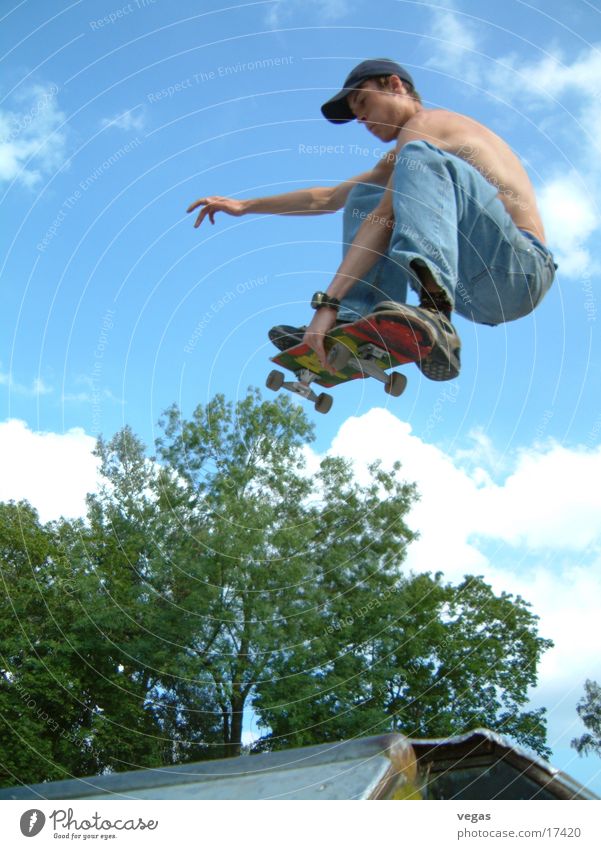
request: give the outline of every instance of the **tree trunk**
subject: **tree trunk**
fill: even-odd
[[[241,750],[241,739],[243,722],[244,706],[244,697],[232,698],[231,707],[231,717],[229,723],[230,732],[229,735],[229,740],[226,740],[226,757],[239,757]]]
[[[223,740],[226,753],[230,742],[231,737],[230,732],[230,716],[229,712],[222,703],[223,731]]]

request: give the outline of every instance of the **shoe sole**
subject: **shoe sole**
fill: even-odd
[[[371,330],[364,326],[362,333],[370,336],[375,344],[383,348],[391,347],[408,362],[418,362],[430,353],[435,341],[431,328],[417,317],[410,314],[403,314],[398,310],[382,311],[371,316]],[[269,340],[280,350],[285,351],[301,343],[306,329],[279,324],[268,331]],[[341,322],[339,326],[346,324],[355,324],[355,322]]]
[[[381,344],[387,338],[395,338],[395,351],[405,356],[408,361],[413,361],[428,379],[439,382],[454,379],[459,375],[460,369],[459,357],[457,353],[446,350],[437,342],[435,333],[430,324],[413,313],[405,313],[401,305],[384,303],[380,308],[376,307],[373,314],[376,319],[373,337],[376,344]],[[283,325],[270,328],[268,335],[271,342],[282,352],[301,343],[306,329]],[[406,330],[405,339],[399,338],[399,330]],[[381,335],[377,330],[379,325],[382,329]],[[386,332],[386,328],[390,328],[390,332]]]
[[[401,309],[392,309],[384,308],[374,310],[372,321],[375,326],[374,339],[378,344],[389,345],[394,348],[395,353],[404,355],[408,361],[417,363],[429,355],[434,346],[436,341],[431,327],[418,316],[405,312]]]
[[[417,366],[427,378],[433,381],[448,381],[457,378],[460,372],[459,365],[452,362],[446,354],[440,353],[437,358],[437,352],[432,352],[434,353],[420,362],[416,363]],[[457,360],[456,355],[451,355],[453,360]]]
[[[441,345],[437,339],[438,335],[427,321],[411,313],[404,315],[403,304],[396,306],[392,303],[385,302],[373,312],[379,316],[383,315],[398,316],[401,312],[407,326],[412,328],[417,339],[424,336],[431,340],[431,351],[424,357],[415,360],[417,366],[428,379],[439,382],[455,379],[460,374],[460,363],[458,349],[453,350],[448,346]]]

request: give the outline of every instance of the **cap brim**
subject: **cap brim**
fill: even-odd
[[[333,123],[345,123],[354,120],[355,116],[348,104],[347,98],[349,94],[355,90],[354,88],[342,89],[339,93],[322,105],[321,110],[324,117],[329,121]]]

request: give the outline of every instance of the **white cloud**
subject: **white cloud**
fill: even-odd
[[[488,438],[476,430],[471,435],[473,450],[459,450],[452,456],[412,434],[410,426],[382,408],[374,408],[362,416],[347,418],[332,443],[330,453],[353,459],[360,482],[367,480],[367,463],[379,458],[386,463],[401,460],[403,479],[417,482],[421,498],[412,510],[410,522],[420,531],[421,539],[413,545],[410,557],[412,567],[421,570],[443,567],[453,577],[461,576],[474,563],[487,563],[483,549],[491,542],[535,552],[567,553],[601,549],[601,448],[566,448],[553,441],[520,451],[512,458],[499,456]],[[430,556],[437,551],[436,561]]]
[[[537,97],[557,98],[567,93],[590,96],[598,98],[601,93],[600,83],[601,75],[601,53],[596,45],[591,45],[570,63],[561,49],[551,49],[537,61],[525,61],[516,54],[510,54],[501,60],[502,67],[498,66],[494,72],[500,83],[522,93],[528,92]]]
[[[459,73],[462,79],[476,84],[479,78],[472,55],[478,46],[478,37],[475,27],[465,19],[461,18],[453,8],[451,4],[447,4],[447,9],[436,7],[436,11],[432,13],[431,24],[428,29],[427,47],[432,56],[425,62],[426,67],[432,67],[441,69],[454,76]]]
[[[368,479],[367,464],[376,459],[382,459],[386,465],[398,459],[402,462],[402,477],[411,482],[418,482],[421,498],[412,509],[409,525],[420,531],[420,539],[410,547],[407,566],[418,571],[443,569],[450,574],[461,576],[467,571],[479,570],[487,563],[482,554],[469,541],[472,525],[468,505],[477,490],[471,478],[437,447],[427,443],[411,433],[411,427],[383,409],[374,408],[363,416],[348,418],[331,444],[331,454],[353,458],[358,480],[365,483]],[[441,539],[445,539],[444,554],[441,550]],[[466,509],[457,509],[457,505],[465,505]]]
[[[601,544],[601,489],[598,484],[601,467],[601,449],[568,449],[551,442],[546,449],[524,451],[519,458],[515,472],[507,477],[502,486],[494,485],[482,488],[478,491],[478,503],[475,507],[476,533],[502,540],[512,546],[524,546],[531,551],[549,550],[579,552]]]
[[[515,52],[503,55],[496,54],[494,47],[495,30],[486,26],[486,22],[464,17],[450,0],[441,6],[431,6],[431,19],[428,34],[441,40],[434,43],[428,65],[444,71],[456,79],[467,80],[486,90],[496,91],[505,101],[518,97],[523,104],[527,100],[532,104],[551,106],[564,95],[575,95],[586,100],[587,107],[595,107],[595,114],[601,117],[599,102],[601,95],[601,51],[598,45],[592,44],[570,61],[560,45],[549,44],[539,50],[534,59],[532,50],[526,55]],[[486,51],[482,48],[487,44],[491,49]]]
[[[540,618],[539,633],[557,644],[543,656],[533,703],[549,708],[549,745],[569,748],[569,741],[582,731],[574,712],[586,677],[601,679],[597,641],[590,637],[597,633],[601,594],[601,488],[601,449],[577,448],[570,449],[551,441],[522,451],[512,458],[498,453],[488,437],[476,429],[471,435],[471,447],[449,455],[412,432],[410,424],[379,408],[344,421],[327,452],[351,459],[360,483],[368,480],[367,464],[379,458],[388,467],[396,460],[402,461],[401,478],[417,483],[421,498],[412,509],[408,524],[420,533],[420,538],[410,546],[405,568],[417,572],[442,570],[447,580],[457,582],[467,573],[483,575],[497,593],[510,592],[527,600]],[[92,453],[96,441],[78,427],[63,434],[34,432],[23,421],[11,420],[0,423],[0,501],[26,499],[39,511],[41,520],[85,515],[85,495],[98,489],[98,461]],[[321,457],[309,445],[305,449],[310,474],[316,471]],[[254,729],[246,729],[245,743],[254,739]]]
[[[498,91],[506,98],[519,98],[526,110],[530,105],[542,108],[554,115],[555,120],[548,130],[558,138],[564,138],[570,146],[577,132],[582,144],[567,148],[573,166],[584,153],[581,162],[584,174],[592,174],[598,187],[601,177],[601,166],[598,159],[601,154],[601,45],[592,44],[571,61],[560,48],[536,61],[526,61],[514,54],[502,58],[498,64],[491,64],[483,69],[483,76],[491,88]]]
[[[46,385],[42,378],[35,378],[32,382],[31,386],[24,385],[14,380],[11,374],[4,372],[0,369],[0,386],[6,386],[11,393],[27,397],[36,397],[49,394],[53,391],[51,387]]]
[[[489,570],[486,576],[497,593],[507,589],[531,602],[533,612],[540,616],[539,633],[544,637],[553,639],[555,645],[543,655],[539,667],[539,684],[532,693],[533,707],[547,707],[548,719],[548,742],[553,752],[562,747],[569,752],[571,740],[585,731],[576,711],[576,705],[582,696],[584,682],[588,677],[601,681],[601,669],[597,641],[593,638],[598,631],[599,606],[601,601],[601,560],[595,559],[586,566],[574,566],[567,561],[560,572],[556,563],[550,568],[539,567],[529,570],[516,569],[509,573],[503,570]],[[571,767],[563,766],[568,772]]]
[[[402,461],[401,478],[416,483],[421,497],[410,513],[408,524],[421,535],[409,548],[405,569],[417,572],[443,570],[446,579],[457,583],[466,574],[482,574],[497,593],[505,591],[526,599],[540,618],[539,634],[554,641],[556,646],[545,655],[539,670],[539,685],[535,693],[536,704],[549,708],[549,744],[566,746],[578,732],[575,711],[585,677],[601,677],[597,640],[590,638],[598,632],[598,618],[601,607],[601,480],[601,448],[566,448],[552,441],[523,450],[514,457],[500,457],[487,437],[477,431],[472,434],[473,447],[450,456],[412,433],[410,426],[383,409],[372,409],[363,416],[346,419],[327,452],[350,458],[362,483],[368,479],[367,464],[379,458],[388,467],[396,460]],[[319,458],[307,448],[313,469]]]
[[[37,84],[22,89],[14,96],[12,107],[0,110],[0,182],[16,180],[29,187],[35,186],[44,175],[50,173],[63,165],[65,160],[66,132],[61,126],[65,120],[65,114],[59,109],[57,100],[58,88],[52,84],[42,85]]]
[[[560,144],[565,141],[569,172],[548,176],[546,184],[538,187],[542,216],[549,244],[556,255],[562,277],[578,278],[592,266],[590,239],[598,230],[599,214],[597,200],[601,186],[601,48],[594,43],[570,60],[561,47],[550,45],[536,56],[513,53],[502,56],[495,55],[493,44],[487,55],[477,53],[477,47],[492,42],[490,30],[482,23],[463,20],[451,2],[447,2],[444,9],[433,8],[431,12],[431,33],[443,40],[434,43],[433,54],[427,65],[443,71],[455,79],[466,81],[484,92],[496,93],[502,101],[515,104],[525,112],[545,110],[545,132]],[[579,145],[572,145],[575,137],[580,139]]]
[[[592,260],[586,242],[598,227],[598,212],[593,198],[583,184],[583,176],[572,170],[570,173],[558,176],[545,184],[539,191],[540,208],[549,244],[553,245],[555,255],[562,274],[572,278],[580,276],[585,272],[591,272]]]
[[[75,385],[87,387],[83,390],[75,392],[66,392],[62,394],[61,401],[65,403],[81,403],[95,405],[101,400],[106,401],[119,406],[124,406],[124,400],[118,397],[107,387],[100,388],[96,380],[88,375],[81,375],[75,378]]]
[[[469,471],[472,479],[476,484],[487,483],[492,480],[491,475],[495,476],[507,471],[507,457],[498,452],[489,436],[479,427],[474,427],[468,432],[469,447],[464,449],[458,448],[453,455],[454,462]]]
[[[100,125],[104,128],[111,127],[125,131],[140,131],[144,129],[146,122],[146,115],[144,109],[137,106],[127,111],[116,115],[111,118],[103,119]]]
[[[92,455],[96,440],[79,428],[74,428],[63,434],[31,431],[24,421],[13,419],[0,423],[0,501],[27,499],[38,511],[42,523],[63,516],[71,518],[85,515],[85,495],[98,489],[98,459]]]

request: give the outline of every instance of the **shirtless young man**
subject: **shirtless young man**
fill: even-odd
[[[416,364],[433,381],[456,378],[460,369],[460,340],[450,320],[452,310],[475,322],[494,325],[526,315],[541,301],[552,283],[556,267],[547,246],[532,184],[518,158],[500,137],[471,118],[444,110],[423,108],[408,71],[390,59],[371,59],[351,70],[340,92],[321,106],[324,117],[337,124],[356,119],[382,143],[396,142],[395,149],[383,157],[371,171],[333,187],[319,187],[261,199],[241,201],[218,197],[201,198],[189,207],[189,213],[202,205],[195,227],[208,215],[212,223],[217,210],[238,216],[246,213],[315,214],[332,212],[345,206],[345,256],[326,292],[316,293],[312,301],[315,312],[303,338],[316,352],[326,367],[325,336],[338,320],[350,321],[380,309],[392,309],[402,314],[408,328],[430,336],[433,346],[431,354]],[[297,342],[293,328],[279,327],[271,337]],[[418,293],[419,307],[406,305],[408,285]]]

